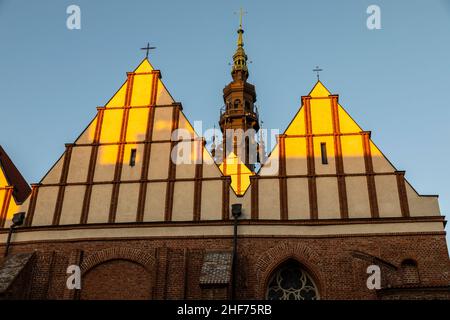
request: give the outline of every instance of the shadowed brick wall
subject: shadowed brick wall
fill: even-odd
[[[136,263],[125,260],[111,260],[94,267],[84,275],[82,283],[81,299],[91,300],[98,299],[133,299],[137,300],[146,299],[150,299],[152,295],[151,289],[151,276],[144,267]]]
[[[208,250],[231,250],[233,240],[229,237],[193,238],[110,240],[16,244],[11,249],[11,254],[36,251],[37,255],[30,286],[32,298],[43,299],[105,298],[179,299],[224,298],[227,289],[201,288],[199,281],[204,255]],[[380,293],[366,288],[367,275],[366,270],[369,265],[376,264],[380,266],[383,288],[400,288],[410,284],[405,282],[404,261],[415,261],[419,282],[415,286],[443,288],[438,294],[434,290],[408,291],[407,295],[420,298],[434,294],[438,297],[450,297],[441,291],[450,284],[450,271],[445,236],[438,234],[417,234],[413,235],[386,235],[333,237],[251,237],[239,238],[238,250],[237,299],[264,299],[266,284],[272,272],[283,262],[290,258],[298,260],[310,274],[319,288],[320,297],[326,299],[378,299]],[[81,296],[65,289],[66,267],[78,260],[83,269]],[[390,295],[397,298],[402,296],[400,291],[391,291]],[[0,246],[0,255],[4,248]]]

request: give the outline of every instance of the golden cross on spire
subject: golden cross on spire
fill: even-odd
[[[244,11],[242,7],[241,7],[239,11],[240,12],[235,12],[235,14],[239,14],[239,23],[240,21],[239,25],[242,30],[242,25],[243,15],[247,13],[247,11]]]
[[[151,47],[149,43],[147,43],[147,46],[139,49],[144,50],[146,50],[146,58],[148,58],[149,52],[150,50],[155,49],[157,48],[155,47]]]

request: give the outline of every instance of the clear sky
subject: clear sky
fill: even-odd
[[[163,80],[175,99],[183,103],[184,110],[190,121],[204,120],[204,127],[211,127],[218,119],[222,98],[222,89],[230,80],[230,61],[235,48],[238,17],[233,13],[243,6],[248,13],[244,16],[245,48],[250,60],[250,82],[256,85],[259,109],[266,127],[284,130],[300,106],[300,97],[310,91],[316,79],[312,69],[317,65],[323,68],[320,79],[332,93],[340,94],[340,102],[364,130],[371,130],[373,140],[399,170],[405,170],[408,181],[422,194],[439,194],[442,214],[450,212],[450,124],[450,0],[342,1],[250,1],[170,0],[158,1],[44,0],[38,1],[0,0],[0,142],[29,182],[38,182],[64,151],[64,143],[73,142],[96,113],[96,107],[104,105],[124,81],[126,71],[132,71],[145,55],[138,49],[148,42],[158,47],[150,55],[151,64],[162,71]],[[81,30],[69,30],[66,26],[66,9],[71,3],[81,7]],[[373,3],[381,8],[381,30],[370,30],[366,27],[367,7]]]

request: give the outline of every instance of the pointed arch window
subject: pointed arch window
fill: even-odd
[[[302,268],[299,262],[293,259],[290,259],[277,268],[272,275],[268,283],[268,286],[266,292],[266,298],[269,300],[315,300],[319,299],[319,294],[316,286],[312,278],[307,271]]]

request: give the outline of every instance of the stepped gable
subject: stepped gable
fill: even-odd
[[[33,185],[33,193],[24,205],[27,212],[27,225],[32,226],[162,221],[194,220],[205,219],[221,219],[223,213],[215,208],[222,206],[223,188],[229,188],[220,171],[203,145],[203,140],[196,133],[184,114],[180,103],[174,101],[161,79],[161,72],[154,69],[148,59],[144,59],[133,72],[128,72],[126,81],[105,105],[97,108],[97,114],[88,126],[73,143],[66,144],[65,152],[39,183]],[[175,164],[171,159],[171,154],[177,144],[181,134],[185,136],[178,149],[192,150],[192,162]],[[185,129],[180,133],[174,133],[178,129]]]
[[[40,182],[32,186],[32,193],[20,210],[27,211],[26,226],[32,226],[177,221],[228,220],[230,203],[242,203],[243,219],[264,220],[282,220],[365,219],[440,216],[437,196],[420,196],[405,179],[405,172],[396,169],[373,142],[369,131],[364,131],[349,115],[339,103],[339,95],[331,94],[319,80],[308,95],[302,97],[301,107],[284,132],[278,138],[278,143],[257,173],[231,151],[219,167],[204,146],[203,138],[197,135],[182,110],[181,104],[174,101],[161,80],[161,73],[153,68],[148,60],[144,59],[134,72],[127,73],[127,80],[105,106],[97,108],[97,115],[74,143],[66,144],[66,151]],[[191,163],[171,161],[182,157],[190,152]],[[179,141],[182,134],[185,140]]]
[[[339,96],[330,92],[319,80],[308,95],[302,97],[302,105],[283,134],[278,137],[278,142],[255,178],[254,185],[258,185],[258,193],[254,192],[253,202],[258,204],[258,211],[253,214],[264,219],[330,219],[429,216],[440,216],[437,196],[420,196],[406,180],[404,171],[397,170],[374,143],[371,138],[371,131],[365,131],[356,123],[339,103]]]

